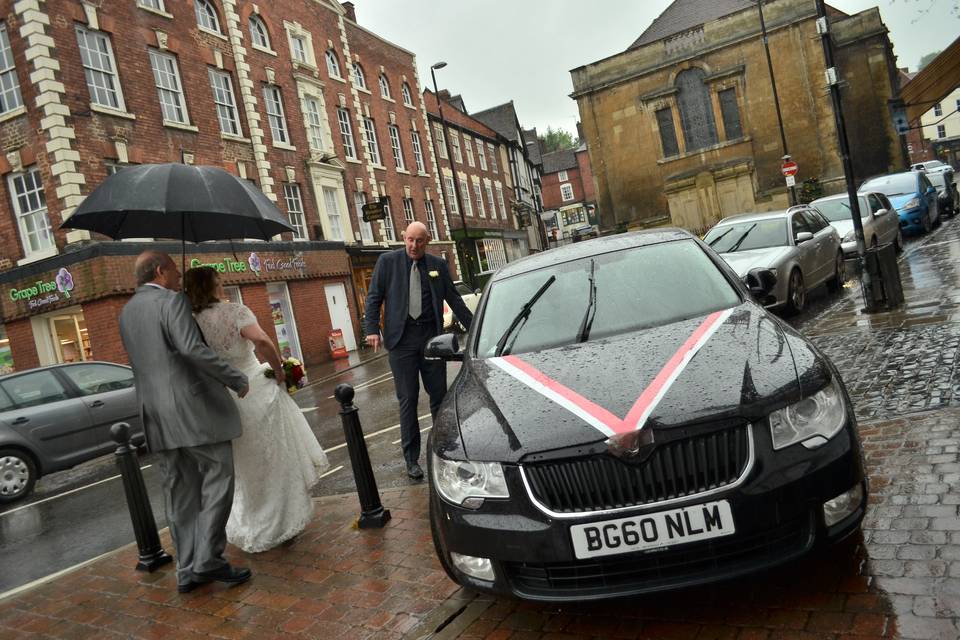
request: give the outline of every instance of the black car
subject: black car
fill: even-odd
[[[462,354],[453,335],[438,336],[427,346],[427,356],[464,360],[429,437],[430,517],[434,542],[443,567],[456,582],[471,588],[545,601],[596,599],[683,587],[756,571],[804,555],[818,542],[839,540],[857,530],[865,512],[867,492],[854,412],[837,370],[809,341],[757,304],[775,284],[773,272],[757,270],[747,275],[750,290],[712,250],[684,230],[659,230],[606,237],[578,243],[513,262],[495,274],[487,287]]]
[[[954,180],[954,172],[950,170],[934,173],[926,173],[927,177],[936,189],[938,196],[939,209],[945,217],[953,217],[960,208],[960,197],[958,197],[958,190]]]

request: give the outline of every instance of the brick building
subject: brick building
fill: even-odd
[[[542,193],[544,212],[543,217],[547,230],[548,241],[552,244],[560,244],[577,236],[598,230],[599,211],[597,211],[593,176],[588,152],[585,143],[574,149],[562,149],[542,155]]]
[[[181,244],[140,241],[111,242],[96,234],[58,229],[89,192],[111,173],[128,164],[174,162],[216,165],[256,184],[287,214],[296,232],[268,242],[207,243],[187,246],[187,263],[217,265],[231,296],[248,304],[265,327],[275,326],[279,346],[309,363],[328,359],[328,331],[340,328],[348,348],[356,348],[359,314],[373,262],[378,254],[400,244],[399,233],[411,216],[437,227],[440,239],[448,236],[413,55],[364,30],[353,20],[352,5],[313,0],[279,0],[257,3],[240,0],[136,0],[109,2],[74,0],[1,0],[0,51],[4,89],[0,91],[0,168],[6,193],[0,200],[0,285],[4,287],[0,366],[21,369],[60,361],[97,359],[125,362],[117,327],[117,314],[134,289],[133,258],[146,246],[157,245],[179,254]],[[386,220],[366,226],[359,218],[360,201],[382,198],[391,214]],[[450,247],[442,241],[432,246],[442,256]]]

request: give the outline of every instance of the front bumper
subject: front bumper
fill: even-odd
[[[662,503],[647,504],[629,511],[560,519],[547,516],[531,502],[517,467],[505,468],[511,496],[510,500],[488,500],[476,511],[451,505],[431,490],[432,512],[442,550],[492,560],[495,581],[478,580],[452,569],[460,584],[474,589],[542,601],[575,601],[625,596],[684,587],[721,580],[767,568],[805,554],[819,542],[837,541],[856,530],[865,513],[866,491],[859,444],[854,435],[852,418],[849,426],[819,449],[809,451],[800,444],[778,452],[771,450],[766,422],[753,426],[757,445],[757,462],[740,485],[707,497],[693,496],[670,505],[682,507],[718,500],[729,501],[736,529],[733,535],[643,552],[635,552],[578,560],[574,553],[569,526],[597,522],[664,510]],[[822,504],[857,485],[863,486],[863,500],[854,512],[829,528],[824,523]]]
[[[901,230],[908,233],[923,233],[923,217],[929,215],[925,210],[919,208],[916,208],[898,212]]]

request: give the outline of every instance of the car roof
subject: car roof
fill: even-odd
[[[88,360],[84,361],[67,363],[60,363],[11,372],[6,374],[0,375],[0,381],[13,377],[25,374],[30,373],[67,367],[86,364],[102,364],[128,368],[131,366],[125,364],[105,361]]]
[[[737,214],[723,218],[716,226],[745,222],[758,221],[781,218],[785,218],[789,213],[810,208],[808,205],[797,205],[797,206],[782,210],[777,210],[765,212],[757,212]]]
[[[531,255],[509,263],[496,272],[492,280],[497,281],[520,274],[534,271],[561,263],[616,251],[662,243],[695,238],[692,234],[685,230],[677,228],[659,228],[648,230],[624,233],[601,237],[570,244]]]
[[[812,206],[819,202],[836,200],[841,199],[847,199],[849,194],[845,193],[840,193],[822,197],[815,200],[810,203]],[[870,195],[883,195],[883,194],[870,190],[872,191],[858,191],[856,195],[864,197]]]

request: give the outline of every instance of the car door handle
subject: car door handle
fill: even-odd
[[[104,402],[100,400],[96,400],[89,404],[89,407],[94,408],[96,408],[104,406]]]
[[[29,422],[29,419],[25,417],[19,417],[12,421],[13,426],[14,425],[20,425]]]

